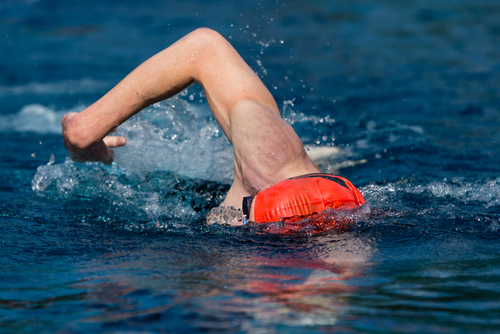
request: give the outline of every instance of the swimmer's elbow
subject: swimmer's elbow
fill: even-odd
[[[223,44],[227,43],[226,39],[216,31],[209,28],[202,27],[195,30],[188,35],[189,40],[195,48],[199,50],[203,50],[204,54],[209,51],[213,49],[214,50],[218,50]]]
[[[208,38],[217,38],[222,37],[218,32],[212,29],[204,27],[199,27],[201,28],[198,28],[191,33],[189,35],[192,37],[205,39]]]

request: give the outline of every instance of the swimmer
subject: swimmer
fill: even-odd
[[[79,113],[69,112],[62,119],[62,133],[65,146],[73,160],[78,162],[99,161],[111,165],[114,156],[113,148],[126,145],[126,138],[118,136],[109,136],[119,125],[149,105],[174,96],[195,82],[201,84],[213,115],[233,147],[234,165],[234,180],[221,206],[232,207],[243,210],[242,223],[247,220],[259,222],[276,220],[289,216],[313,214],[321,212],[323,208],[347,205],[360,205],[365,201],[359,192],[348,180],[327,175],[313,175],[321,172],[309,158],[296,132],[281,118],[279,108],[270,92],[227,40],[213,30],[202,28],[194,31],[140,65],[98,101]],[[331,198],[331,186],[340,191],[340,198]]]

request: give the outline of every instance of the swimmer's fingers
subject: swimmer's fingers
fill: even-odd
[[[110,148],[114,148],[124,146],[126,143],[126,138],[121,136],[106,136],[103,140],[107,147]]]

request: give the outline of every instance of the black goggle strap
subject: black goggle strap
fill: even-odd
[[[250,207],[253,196],[252,194],[251,196],[243,197],[242,206],[243,215],[242,220],[244,226],[247,222],[247,218],[249,218],[250,212]]]

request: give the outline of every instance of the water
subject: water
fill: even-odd
[[[0,196],[0,332],[114,333],[118,332],[315,333],[330,332],[353,333],[495,333],[500,331],[500,163],[499,159],[500,123],[500,5],[495,0],[419,1],[275,1],[271,2],[189,1],[119,1],[64,2],[52,0],[0,1]],[[128,145],[117,150],[116,165],[79,164],[68,161],[60,136],[60,119],[67,111],[79,111],[94,102],[137,65],[198,26],[212,27],[229,39],[274,94],[284,113],[322,169],[348,178],[361,190],[369,205],[355,212],[327,212],[328,217],[346,222],[344,226],[318,232],[306,222],[284,236],[279,223],[235,228],[205,224],[205,214],[222,200],[232,177],[232,150],[212,117],[200,88],[194,85],[174,99],[151,106],[117,130],[128,138]]]

